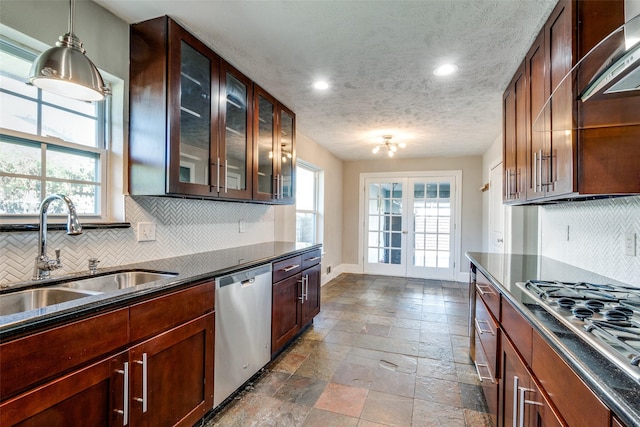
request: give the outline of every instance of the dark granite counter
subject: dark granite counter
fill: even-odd
[[[108,309],[129,304],[138,299],[147,298],[156,293],[165,292],[206,280],[210,280],[223,275],[272,262],[297,254],[320,248],[322,245],[307,245],[290,242],[270,242],[215,251],[175,257],[107,268],[98,270],[97,275],[118,271],[143,269],[141,270],[178,273],[177,275],[133,287],[86,297],[21,313],[6,315],[0,314],[0,342],[10,337],[25,334],[56,323],[69,321]],[[81,277],[87,277],[88,271],[76,274],[56,277],[45,281],[13,283],[8,289],[2,289],[2,293],[10,292],[31,287],[54,286]]]
[[[498,254],[473,252],[465,255],[480,270],[530,322],[549,344],[612,411],[618,417],[629,426],[640,426],[640,384],[634,380],[579,338],[528,297],[515,283],[530,280],[557,280],[571,282],[585,281],[585,282],[629,285],[549,258],[531,255]]]

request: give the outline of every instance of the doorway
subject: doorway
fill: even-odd
[[[361,179],[361,209],[363,269],[364,273],[449,280],[455,280],[456,261],[459,253],[460,239],[457,225],[460,221],[458,189],[460,185],[461,171],[440,171],[390,174],[362,174]]]

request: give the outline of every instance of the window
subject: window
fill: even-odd
[[[32,63],[37,55],[11,41],[2,38],[0,42],[0,216],[7,218],[37,214],[40,202],[49,194],[62,193],[71,197],[80,215],[101,217],[105,215],[107,156],[107,138],[109,101],[90,103],[58,96],[41,90],[25,83]],[[51,206],[51,213],[65,212],[66,207]]]
[[[298,161],[296,173],[296,242],[314,244],[318,242],[318,236],[319,200],[319,181],[320,171],[310,166]]]

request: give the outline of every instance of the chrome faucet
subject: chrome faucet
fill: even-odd
[[[54,194],[45,198],[41,203],[39,211],[39,234],[38,247],[39,253],[35,260],[34,273],[33,280],[41,280],[50,277],[50,271],[61,268],[62,264],[60,258],[60,250],[56,248],[56,260],[51,260],[46,256],[47,246],[47,211],[50,203],[58,198],[66,203],[68,208],[67,231],[67,235],[77,235],[82,234],[82,227],[78,218],[75,206],[68,196],[61,194]]]

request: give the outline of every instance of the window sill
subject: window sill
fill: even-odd
[[[131,224],[127,222],[115,222],[111,223],[82,223],[83,230],[106,229],[121,229],[130,228]],[[39,224],[0,224],[0,232],[24,232],[39,231]],[[66,224],[62,223],[47,224],[47,230],[66,230]]]

